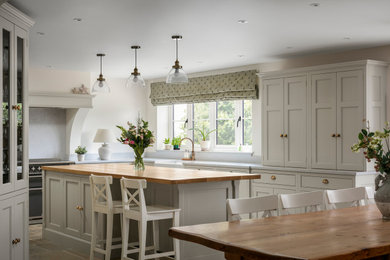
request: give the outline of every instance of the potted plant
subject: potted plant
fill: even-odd
[[[203,124],[202,129],[198,128],[193,128],[189,130],[194,130],[199,132],[201,134],[202,138],[201,142],[200,140],[201,151],[208,151],[210,147],[210,140],[208,140],[209,136],[212,132],[216,131],[216,129],[208,131],[206,130],[204,125]]]
[[[143,158],[143,153],[146,148],[151,146],[155,141],[152,131],[148,129],[148,122],[143,120],[139,116],[137,120],[137,125],[133,125],[132,123],[128,122],[128,129],[121,126],[117,126],[121,131],[121,136],[117,139],[120,143],[128,145],[134,150],[135,161],[134,162],[134,171],[144,171],[145,169]]]
[[[171,146],[172,148],[171,143],[171,142],[170,138],[165,138],[164,143],[165,146],[165,150],[171,150]]]
[[[76,155],[77,153],[78,161],[84,161],[85,157],[85,155],[87,152],[86,147],[78,146],[75,150]]]
[[[179,147],[181,139],[180,137],[175,137],[177,138],[172,138],[172,140],[171,144],[173,145],[173,149],[176,150],[180,150],[180,147]]]
[[[375,169],[379,173],[375,180],[375,192],[374,198],[377,206],[385,220],[390,220],[390,176],[389,178],[390,170],[390,127],[388,122],[386,122],[385,127],[382,131],[371,132],[368,124],[366,129],[362,129],[358,136],[358,142],[351,147],[352,151],[359,152],[359,150],[363,150],[364,156],[368,162],[374,161]]]

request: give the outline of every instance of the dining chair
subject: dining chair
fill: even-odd
[[[249,198],[235,199],[227,199],[228,217],[229,221],[240,220],[241,218],[240,214],[251,214],[256,213],[263,212],[262,217],[269,217],[278,215],[278,195],[268,195],[270,196],[258,197]]]
[[[344,203],[343,207],[347,202],[348,206],[352,207],[356,206],[365,205],[367,204],[366,199],[367,197],[366,192],[366,188],[364,187],[355,187],[357,188],[353,188],[334,190],[326,190],[326,202],[328,209],[336,209],[338,204]]]
[[[94,253],[97,252],[103,254],[105,260],[109,260],[111,256],[111,250],[120,248],[123,246],[120,244],[113,245],[113,219],[114,215],[118,214],[122,216],[122,201],[113,201],[110,186],[112,183],[112,176],[98,176],[92,175],[89,177],[90,181],[91,192],[92,206],[92,230],[91,239],[90,256],[90,260],[94,260]],[[97,245],[98,233],[97,235],[98,227],[98,214],[106,214],[106,230],[105,249],[103,249],[103,246],[98,247]],[[114,239],[121,241],[120,237],[119,239]]]
[[[366,187],[367,203],[370,204],[375,204],[375,202],[374,198],[375,192],[374,187],[368,186],[370,187],[366,186],[365,189]]]
[[[281,204],[281,211],[282,215],[289,215],[289,209],[296,209],[303,208],[305,213],[310,212],[320,211],[322,206],[324,205],[324,191],[314,191],[312,192],[307,192],[291,194],[280,194],[279,196]]]
[[[146,205],[144,193],[147,183],[145,179],[130,179],[122,178],[120,182],[121,186],[123,213],[122,236],[122,260],[129,259],[128,254],[139,253],[138,259],[140,260],[172,256],[176,259],[180,259],[180,255],[179,240],[173,238],[173,251],[165,252],[159,252],[159,228],[158,221],[161,220],[172,219],[173,227],[179,226],[180,209],[170,207],[153,205]],[[130,220],[138,221],[138,234],[139,248],[131,249],[128,248],[128,244],[130,224]],[[147,224],[148,220],[153,222],[153,241],[154,245],[146,248]],[[150,250],[154,250],[154,253],[146,255],[146,251]]]

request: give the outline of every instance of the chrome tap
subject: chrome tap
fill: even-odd
[[[187,140],[191,141],[192,145],[192,149],[191,158],[190,160],[195,160],[195,156],[194,145],[194,141],[191,139],[187,137],[185,137],[181,139],[179,146],[180,146],[183,140],[187,139]]]

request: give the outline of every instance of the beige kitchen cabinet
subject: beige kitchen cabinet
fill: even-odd
[[[359,131],[366,126],[368,120],[372,130],[378,130],[383,128],[386,117],[386,105],[385,101],[387,81],[387,63],[379,61],[364,60],[358,61],[324,65],[264,73],[259,74],[261,78],[262,120],[262,164],[266,166],[293,168],[319,169],[337,171],[372,171],[372,165],[366,163],[361,153],[357,154],[352,152],[350,148],[356,142]]]
[[[28,192],[25,191],[22,193],[15,194],[8,198],[4,198],[0,199],[0,245],[1,259],[13,259],[17,260],[22,259],[28,259],[29,255],[28,221]]]
[[[306,105],[307,101],[307,79],[305,74],[301,76],[285,77],[267,79],[263,80],[262,102],[263,106],[262,120],[263,126],[263,164],[273,166],[300,167],[306,167],[307,162],[306,153],[307,109]]]

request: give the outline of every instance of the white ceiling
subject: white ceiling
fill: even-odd
[[[32,66],[96,72],[99,66],[96,52],[103,52],[107,54],[104,60],[104,76],[109,77],[127,77],[133,67],[134,58],[129,46],[136,44],[142,45],[139,54],[139,68],[142,75],[149,79],[166,75],[174,62],[175,45],[171,38],[173,34],[183,34],[183,39],[179,44],[179,59],[186,73],[273,61],[292,56],[390,44],[390,0],[200,0],[46,0],[11,0],[9,2],[37,21],[30,34],[30,62]],[[238,24],[238,19],[246,19],[248,24]],[[312,2],[320,3],[319,7],[310,6]],[[72,21],[77,17],[83,18],[81,22]],[[37,32],[46,33],[42,37]]]

